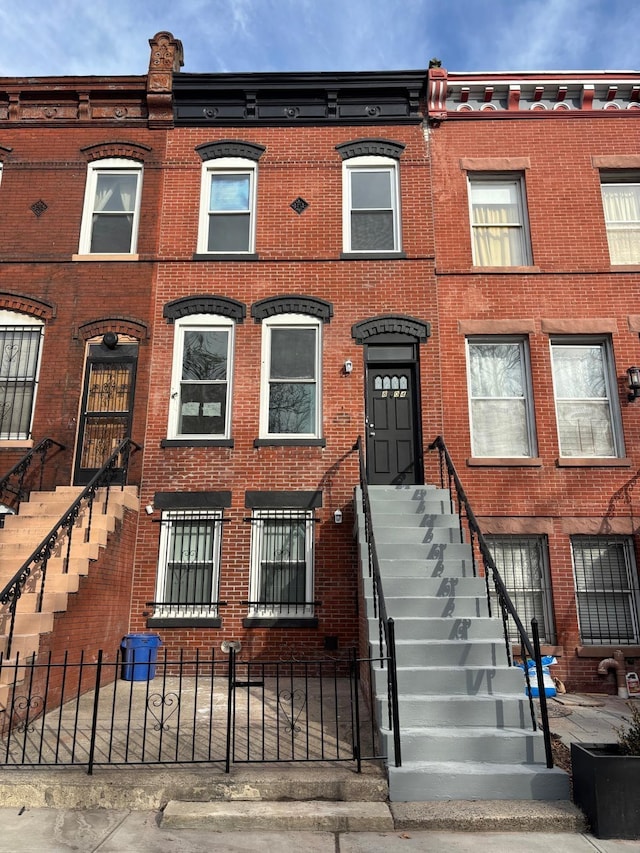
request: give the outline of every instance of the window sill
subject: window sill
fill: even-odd
[[[387,252],[341,252],[340,257],[341,260],[387,260],[406,259],[406,253],[402,251],[391,251]]]
[[[591,658],[602,659],[612,657],[616,649],[620,649],[626,658],[633,658],[640,657],[640,645],[612,644],[614,645],[582,645],[576,647],[576,655],[580,658]]]
[[[640,272],[640,264],[617,264],[611,263],[610,268],[612,272]]]
[[[197,627],[202,628],[219,628],[223,625],[220,617],[204,617],[200,618],[196,617],[149,617],[146,622],[148,628],[156,627],[169,628]]]
[[[254,440],[254,447],[283,446],[301,446],[308,447],[313,446],[322,447],[326,447],[326,439],[322,438],[297,438],[293,439],[271,438],[258,438]]]
[[[627,468],[631,467],[631,460],[627,458],[591,457],[559,457],[556,461],[557,467],[571,467],[575,468],[594,467],[608,467]]]
[[[479,266],[474,265],[472,268],[473,273],[521,274],[536,273],[541,273],[541,267],[531,265],[529,266]]]
[[[255,261],[259,260],[259,255],[256,253],[243,252],[245,253],[194,253],[191,260],[198,261]]]
[[[542,459],[539,457],[509,457],[505,458],[497,457],[489,457],[485,458],[481,457],[474,457],[466,459],[467,466],[472,467],[542,467]]]
[[[318,627],[318,619],[315,617],[245,617],[242,622],[243,628],[312,628],[314,629]]]
[[[0,449],[31,449],[34,445],[34,441],[31,439],[0,439]]]
[[[234,439],[227,439],[223,438],[217,439],[213,438],[209,439],[197,439],[162,439],[160,443],[160,448],[173,447],[221,447],[234,448]]]
[[[94,253],[90,254],[76,254],[72,255],[72,261],[138,261],[140,256],[136,253]]]

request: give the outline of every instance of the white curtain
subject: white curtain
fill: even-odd
[[[603,201],[611,262],[615,264],[640,264],[640,185],[632,184],[604,184],[602,188]]]
[[[519,200],[520,185],[514,182],[471,183],[473,237],[474,241],[475,261],[476,266],[520,266],[526,263],[524,250],[522,217]]]
[[[552,350],[553,367],[560,449],[561,457],[611,457],[616,455],[611,408],[607,386],[604,344],[582,345],[555,345]]]
[[[479,457],[525,457],[531,455],[526,394],[526,379],[524,371],[522,344],[518,342],[508,343],[469,343],[469,366],[470,378],[473,455]]]

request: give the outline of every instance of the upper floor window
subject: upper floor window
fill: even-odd
[[[473,254],[473,262],[475,266],[497,267],[502,266],[526,266],[531,264],[531,258],[525,200],[523,179],[519,177],[476,175],[469,175],[469,191]]]
[[[231,368],[232,363],[234,322],[226,317],[203,314],[195,314],[177,320],[175,325],[174,356],[169,419],[169,437],[174,438],[228,438],[230,433]]]
[[[625,182],[604,177],[601,187],[611,264],[640,264],[640,183],[636,177],[636,181]]]
[[[202,174],[198,253],[253,253],[255,249],[255,221],[257,164],[250,159],[225,157],[203,162]]]
[[[602,536],[574,536],[571,540],[580,635],[584,644],[634,644],[640,642],[639,621],[638,575],[633,556],[632,541],[626,537]]]
[[[535,455],[535,435],[527,342],[523,339],[513,338],[467,339],[468,377],[469,384],[472,456],[477,457],[531,457]]]
[[[614,457],[622,455],[622,440],[618,409],[614,392],[616,386],[609,340],[593,338],[565,339],[551,340],[551,349],[555,402],[560,454],[564,457]]]
[[[0,311],[0,439],[11,440],[20,440],[30,438],[41,357],[41,342],[44,331],[43,323],[36,318],[8,311]]]
[[[343,240],[345,252],[361,252],[370,253],[399,251],[401,246],[398,173],[398,162],[392,158],[379,156],[358,156],[344,161],[343,220]]]
[[[284,314],[263,320],[262,377],[260,429],[260,437],[303,438],[318,438],[321,434],[321,387],[320,376],[321,322],[309,316],[294,314]]]
[[[80,237],[80,254],[131,254],[136,252],[142,176],[142,165],[126,159],[106,159],[90,163],[88,169],[83,215]]]

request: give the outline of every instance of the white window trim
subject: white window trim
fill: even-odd
[[[320,320],[307,315],[297,314],[285,314],[265,319],[263,323],[261,369],[260,416],[260,423],[259,430],[260,438],[271,439],[293,439],[300,438],[313,439],[322,437],[322,325]],[[316,351],[315,355],[316,371],[315,383],[316,395],[315,427],[313,431],[308,433],[269,433],[270,366],[271,352],[271,332],[272,328],[312,328],[316,330]]]
[[[529,342],[527,336],[468,336],[465,341],[470,439],[473,458],[520,458],[524,459],[535,458],[537,454],[537,443],[534,402],[529,349]],[[470,352],[470,346],[476,344],[519,344],[524,372],[524,383],[525,395],[524,399],[529,451],[526,455],[515,457],[497,453],[491,456],[482,457],[474,451],[474,438],[475,432],[473,410],[473,400],[482,398],[472,397],[472,386]],[[514,397],[493,397],[489,399],[521,399]]]
[[[227,157],[205,161],[202,165],[197,253],[201,254],[220,255],[234,254],[243,255],[255,253],[256,209],[258,168],[256,162],[251,159]],[[246,250],[239,251],[229,250],[212,251],[208,247],[209,232],[211,175],[215,173],[232,173],[248,174],[250,179],[249,200],[249,244]]]
[[[234,358],[235,324],[231,319],[223,316],[211,314],[195,314],[176,320],[174,328],[174,341],[168,427],[168,437],[172,439],[190,440],[217,439],[229,439],[231,434],[232,387]],[[217,329],[229,331],[229,343],[227,361],[227,392],[225,426],[224,434],[217,433],[211,434],[190,433],[186,434],[179,432],[182,376],[182,362],[185,331],[209,331]]]
[[[610,338],[606,336],[591,336],[573,335],[569,337],[554,336],[550,341],[550,356],[558,446],[560,458],[613,458],[622,458],[625,454],[623,435],[614,365],[613,350]],[[604,373],[609,414],[614,447],[614,454],[606,456],[591,454],[568,456],[562,453],[558,407],[559,399],[556,384],[553,355],[554,346],[582,346],[597,345],[601,347],[604,354]],[[580,400],[576,398],[560,398],[564,400]]]
[[[25,435],[8,437],[0,432],[0,440],[4,446],[9,442],[23,442],[31,440],[39,387],[45,325],[42,320],[33,316],[5,310],[0,310],[0,327],[9,326],[40,327],[40,337],[37,362],[35,367],[33,385],[33,397],[28,429]]]
[[[634,578],[638,578],[633,549],[632,537],[620,536],[605,537],[601,536],[577,536],[571,537],[571,553],[574,578],[574,592],[576,600],[576,610],[581,640],[585,645],[611,645],[620,644],[622,649],[628,644],[637,644],[640,640],[640,618],[639,609],[640,605],[637,581],[634,586]],[[599,539],[612,540],[623,545],[627,585],[624,589],[615,587],[607,588],[603,587],[591,590],[579,589],[576,572],[576,544],[583,540],[597,540]],[[619,637],[584,638],[578,599],[578,592],[594,596],[610,593],[628,596],[633,636],[628,643],[623,643]]]
[[[375,155],[354,157],[343,161],[343,252],[359,254],[382,254],[401,251],[402,243],[399,174],[399,164],[397,160],[387,157]],[[355,171],[373,171],[375,170],[389,172],[391,176],[391,185],[393,221],[393,249],[352,249],[351,244],[351,174]]]
[[[219,509],[213,510],[169,510],[163,511],[161,521],[160,542],[156,580],[154,618],[207,618],[218,616],[217,598],[219,589],[221,544],[223,511]],[[168,562],[173,522],[190,518],[213,520],[214,526],[214,544],[212,558],[212,606],[208,607],[206,602],[191,606],[187,604],[180,607],[165,601],[166,607],[162,605],[166,592]]]
[[[106,259],[112,257],[116,259],[136,255],[141,202],[143,171],[142,164],[125,158],[109,158],[92,162],[88,164],[87,176],[80,233],[79,256],[99,257]],[[129,172],[137,175],[136,196],[132,222],[131,245],[128,253],[119,252],[107,253],[91,253],[91,247],[94,207],[98,175],[102,172]]]
[[[524,176],[500,173],[491,174],[481,173],[467,173],[469,218],[472,253],[472,260],[473,266],[487,266],[478,259],[476,250],[475,229],[490,226],[474,225],[474,208],[471,188],[475,185],[489,185],[502,183],[515,185],[518,189],[518,206],[520,221],[519,225],[510,225],[504,222],[504,227],[511,227],[519,229],[522,254],[522,263],[514,266],[531,266],[533,262],[528,212],[526,201],[526,188]],[[513,265],[501,265],[507,267]]]
[[[248,616],[256,618],[279,618],[286,619],[313,618],[314,614],[313,596],[314,584],[314,523],[312,510],[274,509],[253,510],[252,517],[251,562]],[[267,603],[263,604],[258,603],[260,594],[261,565],[264,519],[305,520],[305,605],[275,605]]]

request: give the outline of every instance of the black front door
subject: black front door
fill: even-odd
[[[422,469],[418,436],[415,364],[403,365],[389,363],[379,366],[367,365],[367,470],[369,484],[390,485],[410,485],[422,482]]]
[[[131,426],[137,355],[137,345],[131,344],[118,346],[111,350],[101,344],[90,346],[87,361],[78,436],[74,477],[74,484],[86,485],[102,466],[120,442],[131,435]]]

